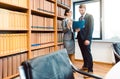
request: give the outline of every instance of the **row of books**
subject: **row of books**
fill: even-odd
[[[32,15],[32,29],[52,29],[53,31],[54,27],[53,22],[53,18],[44,17],[42,16]]]
[[[28,1],[29,0],[0,0],[0,2],[8,3],[9,4],[18,6],[26,8],[28,7],[28,3],[27,5]]]
[[[64,17],[64,15],[65,9],[61,7],[57,6],[57,12],[58,14],[56,15],[63,17]]]
[[[52,13],[56,12],[55,11],[54,9],[55,7],[54,8],[55,4],[49,1],[45,0],[31,0],[31,8],[34,10],[38,10],[47,12]]]
[[[69,1],[71,0],[57,0],[58,3],[65,5],[65,6],[70,7],[71,2]]]
[[[54,33],[32,33],[31,36],[32,34],[31,39],[31,43],[32,45],[30,46],[36,46],[50,43],[54,43]]]
[[[32,56],[33,58],[39,56],[45,55],[50,53],[53,52],[54,52],[54,47],[52,46],[50,47],[45,48],[32,51]]]
[[[58,30],[61,30],[62,32],[62,20],[57,20],[57,26]]]
[[[58,50],[59,50],[64,48],[63,44],[59,44],[61,45],[58,45]]]
[[[0,56],[12,54],[14,54],[19,52],[23,52],[28,50],[27,45],[27,34],[25,33],[2,33],[4,34],[0,34]]]
[[[61,33],[58,33],[58,42],[63,42],[63,33],[59,32]]]
[[[3,79],[9,76],[14,75],[18,73],[18,67],[20,66],[21,62],[25,61],[26,59],[27,61],[27,53],[23,53],[19,54],[6,57],[0,58],[0,79]]]
[[[0,31],[1,29],[4,30],[4,29],[6,30],[13,29],[11,30],[15,29],[19,30],[23,29],[27,29],[27,14],[25,13],[14,11],[9,10],[0,8],[0,18],[3,18],[1,19],[0,20]]]

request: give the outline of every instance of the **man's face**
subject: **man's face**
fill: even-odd
[[[79,11],[82,16],[85,12],[87,10],[84,8],[79,8]]]

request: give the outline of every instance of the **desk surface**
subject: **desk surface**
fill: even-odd
[[[120,60],[118,63],[113,66],[107,74],[106,73],[105,79],[120,79]]]

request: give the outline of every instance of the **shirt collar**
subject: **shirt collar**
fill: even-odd
[[[85,17],[86,13],[86,11],[83,16],[83,19]]]

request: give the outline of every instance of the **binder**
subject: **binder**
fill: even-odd
[[[83,21],[73,21],[73,26],[72,27],[73,29],[77,29],[80,28],[80,29],[84,28],[85,22],[85,20],[81,20]]]

